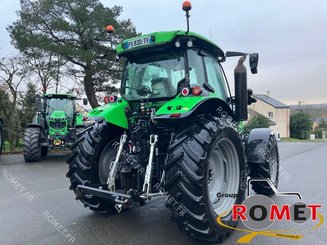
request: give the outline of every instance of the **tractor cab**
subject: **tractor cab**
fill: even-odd
[[[156,32],[125,40],[116,47],[117,60],[123,57],[126,61],[124,66],[120,93],[123,100],[128,103],[135,116],[152,115],[156,121],[161,122],[176,118],[180,119],[195,115],[199,112],[205,113],[216,109],[220,107],[236,121],[239,122],[247,120],[247,106],[253,102],[251,91],[247,89],[247,71],[243,64],[245,57],[249,56],[251,72],[256,73],[258,61],[258,54],[249,54],[241,52],[225,52],[213,42],[198,34],[189,31],[189,25],[186,32],[182,30],[162,32]],[[240,55],[241,59],[235,71],[235,96],[232,96],[222,65],[226,58]],[[185,8],[188,23],[189,14],[187,8]],[[143,108],[143,113],[135,113]]]
[[[192,33],[185,34],[183,31],[166,32],[154,33],[126,41],[117,48],[119,54],[127,58],[124,70],[121,88],[121,96],[128,101],[159,101],[157,100],[167,101],[179,96],[183,96],[182,89],[189,89],[190,95],[195,96],[201,96],[201,94],[214,93],[221,99],[226,100],[228,92],[225,80],[219,63],[217,57],[223,57],[224,53],[216,46],[209,41],[199,35]],[[186,96],[186,90],[184,90],[184,96]]]
[[[49,120],[51,119],[55,119],[66,120],[68,124],[66,125],[71,125],[73,121],[74,117],[75,107],[75,97],[70,95],[54,95],[50,94],[44,96],[45,100],[45,106],[46,106],[45,110],[46,116]]]
[[[68,94],[45,94],[44,97],[44,107],[46,123],[45,125],[48,130],[48,136],[49,144],[51,148],[60,148],[64,147],[72,141],[73,141],[73,129],[78,117],[80,117],[76,111],[75,103],[76,97],[72,95]]]
[[[47,114],[50,115],[55,111],[62,111],[68,118],[72,118],[74,115],[75,106],[75,102],[74,99],[70,98],[54,97],[45,97],[47,98],[46,111]]]

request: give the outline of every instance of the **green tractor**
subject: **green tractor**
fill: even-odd
[[[75,96],[67,94],[46,94],[42,96],[38,95],[35,97],[36,111],[37,111],[32,123],[27,125],[24,134],[24,146],[23,151],[25,162],[34,162],[39,160],[43,157],[47,157],[48,149],[62,149],[70,147],[76,141],[76,136],[84,129],[83,120],[83,116],[79,113],[76,112],[75,102],[77,99]],[[88,103],[84,99],[82,103]]]
[[[68,161],[69,169],[67,175],[71,183],[70,189],[74,191],[77,199],[93,211],[101,213],[119,213],[135,204],[144,205],[146,201],[159,196],[165,196],[167,200],[166,206],[171,210],[173,219],[178,225],[180,229],[195,239],[214,242],[221,241],[230,234],[231,230],[219,225],[216,220],[219,215],[225,224],[236,227],[237,222],[232,220],[231,210],[233,205],[242,203],[245,198],[248,177],[270,180],[277,189],[279,163],[277,141],[269,128],[255,129],[248,134],[243,133],[242,122],[248,120],[247,106],[256,101],[252,97],[252,91],[247,88],[247,70],[243,64],[248,55],[252,73],[257,73],[258,54],[249,54],[237,52],[224,52],[215,43],[189,30],[151,33],[123,41],[116,47],[117,59],[125,59],[120,92],[121,97],[114,95],[110,96],[109,103],[90,112],[90,116],[96,121],[86,129],[72,149],[73,153]],[[235,71],[235,97],[231,93],[222,66],[227,57],[241,56]],[[258,194],[273,195],[273,188],[264,181],[254,181],[251,186]],[[188,1],[182,5],[188,20],[191,6]]]
[[[4,148],[4,127],[2,118],[0,118],[0,158],[2,153],[2,152]]]

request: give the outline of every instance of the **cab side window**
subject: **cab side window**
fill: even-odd
[[[208,54],[205,58],[204,56],[205,65],[208,79],[208,83],[215,89],[215,93],[222,99],[225,100],[227,96],[225,81],[222,73],[221,68],[216,58]]]
[[[188,50],[188,57],[190,72],[190,85],[197,85],[202,86],[202,84],[206,81],[205,78],[205,71],[204,69],[202,57],[198,54],[198,50]]]

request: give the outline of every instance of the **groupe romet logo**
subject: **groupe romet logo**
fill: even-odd
[[[217,217],[217,222],[224,227],[248,233],[250,233],[240,238],[237,242],[240,243],[250,243],[255,236],[260,235],[296,240],[302,239],[305,235],[303,231],[295,230],[267,230],[276,221],[292,222],[294,225],[299,224],[303,224],[309,221],[316,223],[312,228],[308,229],[309,233],[321,226],[323,222],[323,216],[318,211],[323,205],[314,203],[308,204],[302,201],[301,193],[295,192],[278,192],[271,181],[268,179],[248,179],[248,186],[253,181],[266,181],[274,191],[277,196],[295,196],[300,200],[292,204],[277,205],[271,198],[263,195],[259,195],[249,196],[249,189],[248,192],[248,197],[244,200],[242,204],[237,204],[232,207],[232,218],[235,222],[239,218],[242,222],[249,230],[229,226],[223,223],[220,218],[227,214],[225,213]]]

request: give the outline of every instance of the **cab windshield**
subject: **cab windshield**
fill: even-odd
[[[127,100],[153,99],[164,98],[169,98],[175,96],[178,91],[179,82],[181,82],[185,76],[185,64],[183,52],[175,52],[174,54],[164,53],[153,55],[153,54],[149,57],[143,57],[128,61],[125,66],[121,92],[122,96]]]
[[[52,98],[47,100],[47,113],[49,116],[51,115],[53,111],[64,111],[67,115],[70,119],[71,118],[73,117],[74,107],[74,100],[58,98]]]

